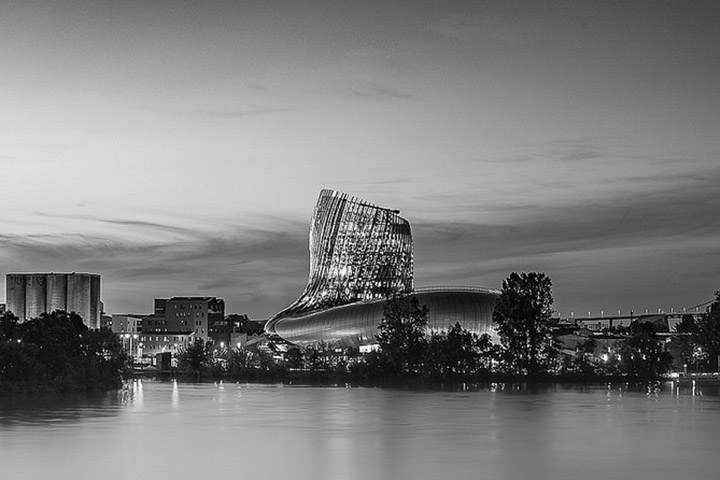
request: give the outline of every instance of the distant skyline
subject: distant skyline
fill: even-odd
[[[552,279],[556,310],[565,316],[680,308],[708,301],[720,286],[720,59],[719,4],[710,1],[570,2],[398,1],[76,1],[54,2],[6,0],[0,6],[0,174],[4,180],[0,224],[0,274],[28,271],[82,271],[102,274],[102,296],[107,312],[151,312],[152,298],[197,295],[225,298],[226,310],[264,319],[297,299],[308,278],[308,225],[319,190],[329,187],[399,211],[413,225],[416,285],[473,285],[498,288],[511,271],[542,271]]]

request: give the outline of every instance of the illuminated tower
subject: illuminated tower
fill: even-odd
[[[311,221],[309,237],[310,267],[308,282],[302,295],[293,303],[268,321],[265,326],[265,332],[300,346],[322,342],[339,347],[357,347],[377,343],[378,324],[382,321],[386,298],[396,295],[415,295],[421,304],[428,307],[428,332],[447,330],[457,323],[475,334],[493,334],[492,314],[499,291],[477,287],[428,287],[415,290],[413,279],[413,245],[409,222],[400,216],[398,211],[380,207],[333,190],[321,190]]]
[[[372,300],[411,292],[413,288],[413,249],[410,223],[400,216],[398,211],[380,207],[340,192],[324,189],[320,193],[311,222],[309,237],[310,267],[308,283],[301,297],[275,317],[298,315],[364,300]]]

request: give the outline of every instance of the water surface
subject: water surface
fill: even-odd
[[[555,386],[531,391],[520,386],[491,386],[453,391],[291,386],[251,384],[187,384],[171,382],[134,381],[125,392],[92,398],[0,399],[0,471],[6,479],[148,479],[153,478],[192,479],[222,477],[256,479],[521,479],[615,479],[716,478],[720,459],[717,442],[720,438],[720,399],[715,388],[677,389],[667,384],[658,389],[630,391],[625,386]]]

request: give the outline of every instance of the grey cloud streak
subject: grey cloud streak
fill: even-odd
[[[572,204],[548,205],[527,203],[522,207],[489,203],[475,204],[469,200],[456,206],[465,221],[423,221],[420,215],[411,216],[416,255],[416,285],[468,284],[498,287],[511,270],[544,270],[554,281],[557,308],[566,311],[594,310],[649,305],[664,297],[677,307],[701,302],[720,286],[720,200],[715,188],[720,182],[720,167],[703,171],[687,171],[678,175],[662,174],[633,179],[636,189],[620,178],[621,189],[602,198],[585,199],[581,196]],[[226,299],[229,311],[246,312],[256,317],[270,316],[295,299],[306,283],[308,263],[307,220],[270,219],[262,228],[230,225],[214,232],[201,232],[164,223],[91,218],[96,221],[126,226],[150,240],[127,241],[107,236],[60,235],[22,236],[0,233],[0,275],[12,271],[91,271],[103,274],[103,298],[109,312],[151,310],[152,298],[176,295],[215,295]],[[482,222],[491,213],[500,213],[505,216],[492,215],[493,222]],[[167,233],[177,234],[178,240],[167,239]]]
[[[125,219],[108,219],[93,215],[81,214],[63,214],[40,212],[33,212],[33,215],[48,218],[56,218],[72,220],[81,220],[95,222],[129,228],[149,233],[171,233],[181,235],[192,235],[195,230],[166,223],[144,221]]]
[[[179,242],[153,243],[129,242],[104,237],[56,235],[37,237],[0,236],[0,257],[3,266],[2,275],[10,271],[88,271],[103,274],[102,297],[109,312],[131,311],[146,312],[152,310],[152,298],[179,295],[210,295],[225,298],[228,310],[246,312],[257,317],[271,315],[291,302],[303,288],[307,273],[307,226],[285,222],[272,231],[241,227],[227,231],[221,235],[196,233],[193,238]]]
[[[352,90],[352,95],[359,97],[370,99],[376,99],[380,100],[385,99],[393,99],[411,101],[421,101],[420,97],[396,88],[385,85],[375,84],[367,87],[361,90]]]
[[[253,117],[270,114],[286,112],[290,110],[283,108],[275,108],[260,106],[253,106],[249,107],[235,107],[217,108],[213,107],[203,108],[187,108],[183,109],[179,108],[171,109],[157,108],[148,110],[153,112],[168,115],[201,119],[216,119],[214,118],[227,119]]]
[[[528,219],[520,221],[509,217],[507,221],[490,224],[473,223],[470,207],[466,209],[468,223],[414,223],[417,280],[419,284],[468,283],[497,287],[511,270],[542,270],[556,277],[556,299],[562,307],[580,310],[579,306],[609,309],[615,304],[649,303],[652,299],[663,298],[678,303],[704,299],[720,286],[720,197],[715,193],[720,177],[720,167],[703,172],[687,172],[677,176],[661,175],[640,179],[641,188],[594,200],[579,198],[575,204],[559,206],[528,206]],[[596,298],[587,298],[587,291],[596,292]]]

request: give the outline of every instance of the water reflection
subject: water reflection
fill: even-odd
[[[28,395],[22,395],[15,397],[0,397],[0,424],[3,428],[2,432],[18,425],[31,425],[57,427],[83,422],[93,419],[118,415],[122,400],[122,392],[112,392],[106,394],[92,395],[58,394]]]
[[[172,379],[172,384],[171,405],[173,409],[177,409],[179,406],[179,389],[178,384],[176,379]]]
[[[705,387],[655,384],[638,388],[624,384],[537,387],[519,384],[468,384],[437,390],[311,387],[225,383],[191,384],[137,380],[120,393],[94,398],[63,398],[28,401],[0,400],[0,461],[4,478],[157,478],[190,479],[232,475],[247,478],[339,479],[382,478],[402,479],[469,478],[514,479],[629,478],[714,477],[714,442],[720,427],[720,397]]]
[[[135,379],[127,383],[126,383],[120,392],[123,404],[131,405],[138,408],[142,407],[144,401],[143,390],[143,379]]]
[[[672,395],[681,396],[681,395],[700,396],[704,396],[706,395],[716,397],[720,396],[720,385],[712,383],[705,384],[694,380],[683,382],[675,380],[673,381],[667,382],[667,388]]]

